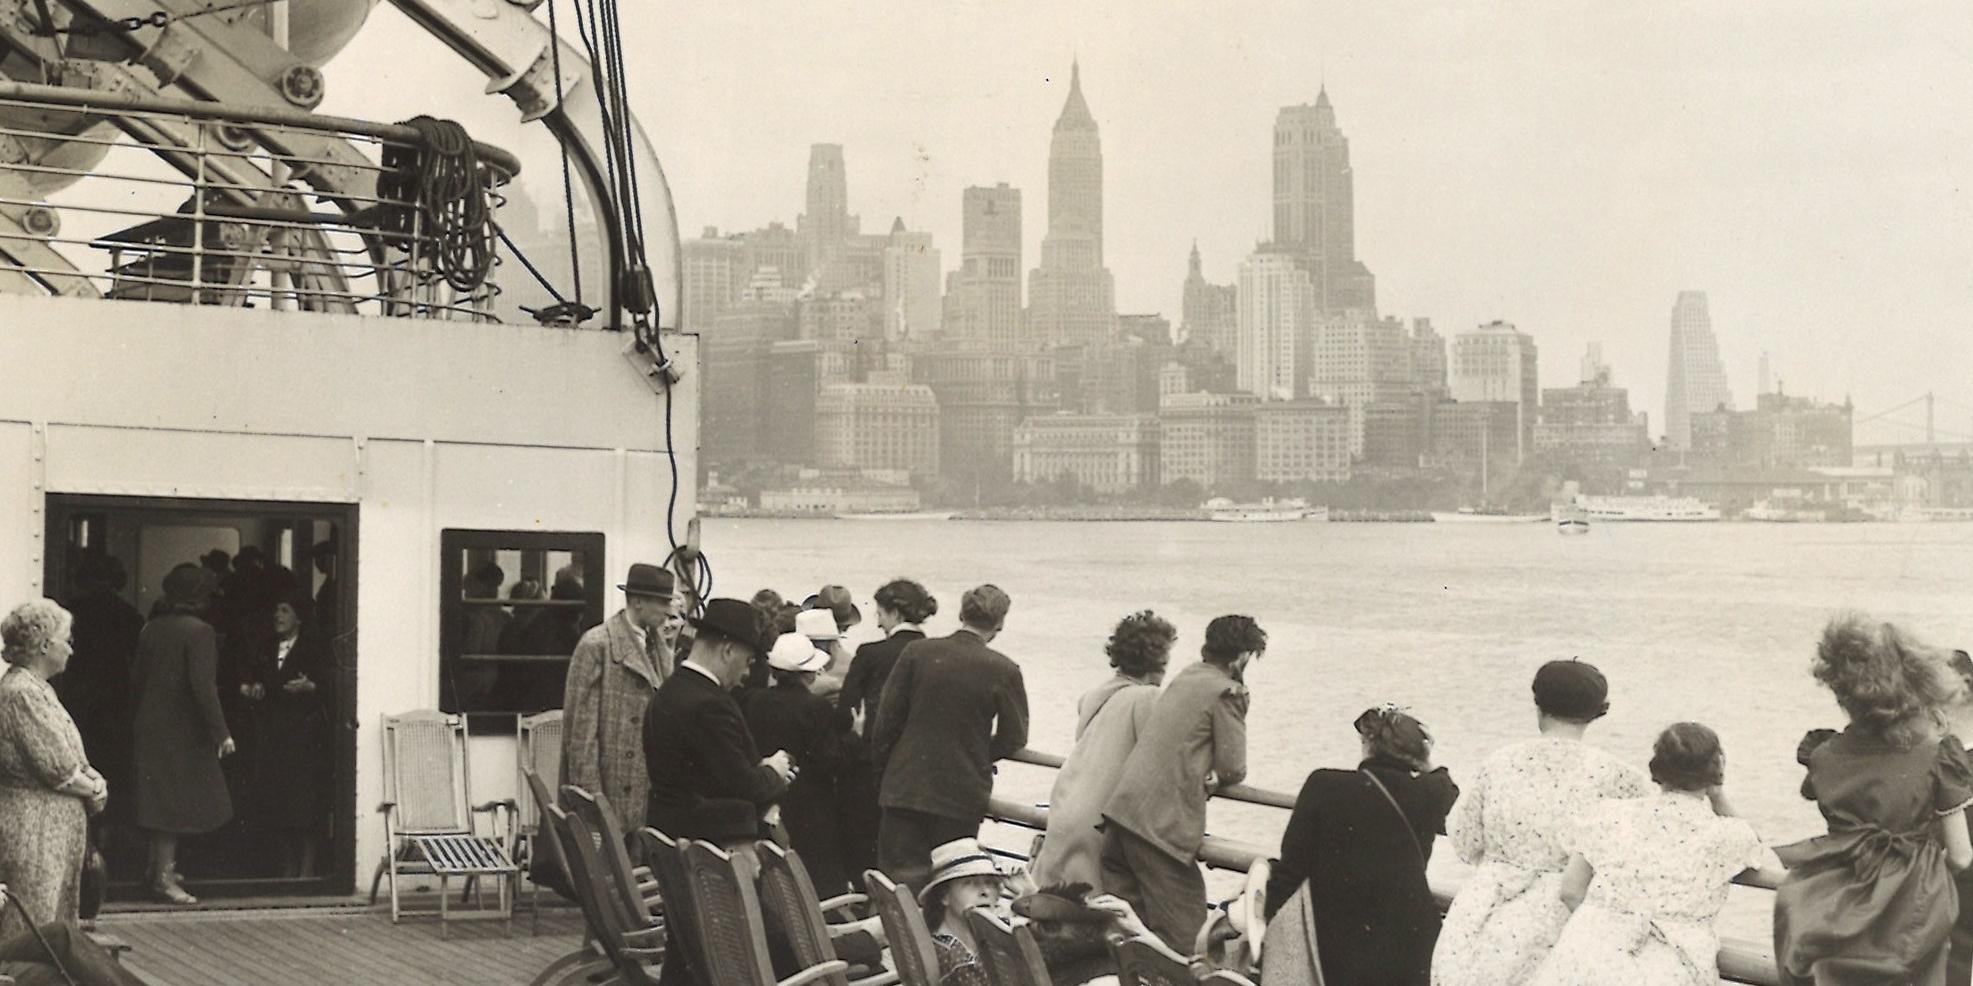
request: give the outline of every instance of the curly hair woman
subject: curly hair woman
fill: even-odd
[[[1158,696],[1176,634],[1172,624],[1147,609],[1122,618],[1104,648],[1114,675],[1079,699],[1075,746],[1057,777],[1051,797],[1047,834],[1032,869],[1041,883],[1099,883],[1102,834],[1096,829],[1103,809]]]
[[[1829,833],[1776,850],[1791,871],[1777,892],[1775,908],[1776,962],[1783,986],[1887,982],[1940,986],[1946,981],[1947,940],[1956,914],[1951,872],[1973,865],[1973,847],[1963,813],[1973,802],[1973,775],[1959,740],[1943,733],[1944,709],[1962,690],[1945,652],[1920,643],[1892,625],[1845,614],[1827,625],[1811,668],[1816,679],[1831,690],[1850,721],[1842,732],[1812,731],[1797,753],[1809,771],[1802,792],[1816,801],[1828,824]]]

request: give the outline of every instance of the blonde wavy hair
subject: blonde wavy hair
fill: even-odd
[[[66,639],[72,624],[72,614],[52,600],[44,598],[30,601],[17,606],[0,621],[0,656],[9,664],[19,664],[41,655],[55,640]]]
[[[1924,740],[1942,725],[1945,707],[1961,696],[1964,686],[1948,665],[1946,652],[1917,641],[1892,624],[1873,621],[1858,613],[1838,615],[1826,626],[1811,668],[1814,678],[1830,689],[1855,728],[1905,750]]]

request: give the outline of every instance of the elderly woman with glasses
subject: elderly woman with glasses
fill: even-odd
[[[36,923],[75,921],[78,916],[82,872],[87,849],[87,817],[104,809],[108,786],[87,760],[79,733],[47,680],[65,670],[71,652],[72,615],[51,600],[41,599],[18,606],[0,622],[0,651],[8,668],[0,676],[0,878]],[[25,930],[18,911],[10,907],[0,915],[0,940]]]

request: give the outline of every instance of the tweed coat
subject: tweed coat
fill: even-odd
[[[565,683],[562,782],[607,796],[624,832],[632,832],[644,825],[649,782],[642,741],[645,713],[660,685],[672,674],[674,657],[661,640],[655,666],[641,645],[626,610],[619,612],[582,635],[571,658]]]

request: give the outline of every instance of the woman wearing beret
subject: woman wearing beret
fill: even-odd
[[[1441,834],[1459,791],[1445,769],[1431,767],[1432,736],[1417,719],[1391,705],[1365,711],[1354,721],[1364,756],[1357,770],[1321,769],[1311,773],[1299,794],[1268,881],[1265,914],[1272,921],[1266,941],[1270,977],[1282,963],[1302,969],[1319,960],[1322,976],[1292,977],[1312,982],[1425,986],[1441,921],[1425,875],[1435,835]],[[1312,936],[1317,946],[1312,952],[1305,944]]]
[[[1582,741],[1590,724],[1608,711],[1606,679],[1592,664],[1572,660],[1548,662],[1537,672],[1533,687],[1540,736],[1504,747],[1491,755],[1450,816],[1448,833],[1459,858],[1476,869],[1447,912],[1432,960],[1432,986],[1519,986],[1530,981],[1571,915],[1561,896],[1563,874],[1571,855],[1568,846],[1576,821],[1604,799],[1643,797],[1650,789],[1643,772]]]

